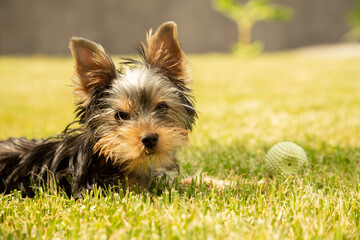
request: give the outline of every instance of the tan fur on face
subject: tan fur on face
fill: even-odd
[[[181,128],[161,126],[160,124],[152,123],[149,121],[138,121],[128,124],[127,124],[112,131],[100,139],[94,147],[94,150],[99,152],[99,154],[104,156],[115,164],[124,164],[127,172],[130,173],[134,171],[146,172],[152,169],[165,168],[169,169],[177,167],[171,155],[173,151],[187,145],[188,141],[188,131]],[[143,145],[140,139],[143,135],[149,133],[155,133],[159,135],[158,143],[154,152],[149,153]]]
[[[132,106],[134,105],[132,100],[128,98],[119,98],[117,99],[109,99],[108,102],[113,105],[112,106],[113,109],[117,109],[117,111],[119,111],[127,113],[131,113],[134,107]]]

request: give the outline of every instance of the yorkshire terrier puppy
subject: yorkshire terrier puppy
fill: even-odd
[[[15,189],[22,189],[24,196],[34,196],[33,186],[55,184],[69,194],[76,195],[87,189],[91,189],[94,184],[101,186],[116,185],[120,182],[122,185],[139,186],[144,189],[148,188],[154,179],[160,176],[180,171],[174,155],[174,151],[188,144],[188,135],[192,128],[197,117],[188,74],[188,65],[184,53],[178,43],[176,23],[168,22],[160,26],[154,35],[149,31],[146,44],[142,43],[139,51],[142,61],[126,59],[117,70],[111,58],[101,45],[85,39],[75,37],[71,39],[70,48],[75,61],[74,93],[77,98],[77,129],[71,129],[72,123],[57,137],[44,140],[28,140],[24,138],[11,138],[0,142],[0,193],[8,193]]]

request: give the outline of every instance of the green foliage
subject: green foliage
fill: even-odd
[[[347,19],[350,26],[354,28],[360,28],[360,0],[356,0],[354,3],[353,7],[350,10]]]
[[[347,21],[351,29],[345,36],[345,38],[351,41],[359,41],[360,39],[360,0],[355,0],[354,4],[350,10],[347,16]]]
[[[291,11],[287,8],[282,6],[271,4],[270,0],[250,0],[245,3],[241,3],[240,1],[236,0],[214,0],[214,7],[223,14],[231,19],[238,24],[250,27],[254,26],[255,23],[268,20],[286,21],[291,18]]]
[[[234,43],[231,47],[231,52],[235,55],[242,58],[256,57],[256,56],[260,55],[263,50],[263,43],[259,41],[256,41],[248,44],[246,44],[239,42]]]
[[[202,183],[182,186],[176,182],[163,190],[138,193],[95,188],[94,192],[87,192],[82,199],[76,200],[66,197],[63,193],[53,194],[39,189],[34,199],[22,198],[19,192],[4,196],[0,195],[0,239],[360,239],[360,158],[359,145],[360,127],[359,58],[348,58],[324,57],[316,54],[300,55],[293,53],[276,54],[267,54],[246,61],[237,57],[228,55],[209,55],[189,56],[193,67],[194,88],[200,116],[190,140],[192,146],[177,153],[183,178],[196,175],[202,168],[202,175],[220,179],[234,180],[232,185],[223,189],[209,188]],[[74,110],[70,77],[73,70],[73,61],[69,58],[50,58],[0,57],[0,140],[12,136],[47,137],[60,132],[72,120]],[[268,178],[264,158],[271,145],[284,140],[294,142],[305,149],[310,163],[306,173],[292,178]]]
[[[237,0],[213,0],[213,7],[224,15],[232,20],[236,23],[238,30],[238,43],[236,46],[234,53],[238,55],[245,55],[249,52],[251,57],[256,52],[260,53],[259,44],[251,45],[251,33],[252,29],[257,22],[264,21],[274,20],[275,21],[286,21],[292,19],[292,12],[289,8],[273,4],[272,4],[270,0],[249,0],[243,3]]]

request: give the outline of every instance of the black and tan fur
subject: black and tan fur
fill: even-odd
[[[72,38],[70,48],[75,61],[74,93],[77,98],[77,122],[80,127],[71,130],[72,124],[59,136],[45,140],[28,140],[24,138],[11,138],[0,142],[0,192],[8,193],[15,189],[22,189],[25,196],[33,196],[33,185],[54,183],[71,194],[76,195],[87,189],[91,189],[94,184],[102,186],[128,182],[130,186],[140,185],[143,189],[149,187],[154,178],[172,172],[178,173],[179,168],[173,152],[188,144],[188,137],[197,116],[188,76],[188,66],[184,53],[180,47],[177,38],[177,28],[175,23],[167,22],[160,26],[154,35],[150,32],[147,39],[147,44],[143,44],[139,51],[142,61],[126,59],[117,70],[112,60],[100,44],[81,38]]]

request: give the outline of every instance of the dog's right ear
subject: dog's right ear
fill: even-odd
[[[70,44],[70,49],[75,61],[75,75],[73,81],[75,85],[74,92],[75,96],[79,97],[80,104],[85,105],[88,103],[91,93],[96,87],[101,86],[105,84],[109,81],[117,76],[117,72],[113,62],[110,56],[106,52],[102,46],[94,42],[82,38],[72,37]]]

